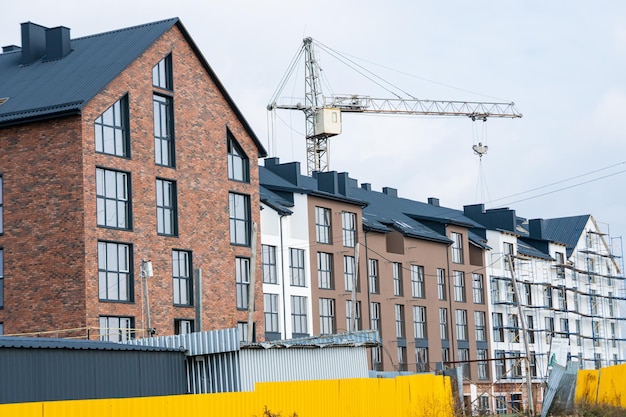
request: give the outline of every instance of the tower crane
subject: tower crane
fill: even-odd
[[[342,126],[341,113],[365,113],[440,116],[464,116],[476,120],[486,121],[488,117],[505,118],[521,118],[522,114],[517,111],[513,103],[454,101],[425,100],[414,98],[374,98],[366,95],[348,94],[323,96],[320,77],[321,71],[314,47],[314,39],[306,37],[282,82],[267,107],[269,112],[278,109],[299,110],[304,112],[306,129],[307,167],[308,176],[314,171],[329,171],[328,139],[341,133]],[[295,68],[295,64],[303,55],[305,60],[305,91],[304,104],[300,103],[277,102],[287,80]]]

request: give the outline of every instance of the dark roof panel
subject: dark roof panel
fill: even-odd
[[[0,348],[20,348],[43,349],[67,349],[90,350],[108,350],[131,351],[179,351],[179,349],[172,348],[158,347],[138,346],[112,342],[104,341],[76,340],[72,339],[52,338],[19,337],[7,336],[0,336]]]
[[[590,215],[582,215],[577,216],[549,219],[545,219],[543,229],[543,238],[566,244],[567,257],[570,257],[582,234],[589,219]]]

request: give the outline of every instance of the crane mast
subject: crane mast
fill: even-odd
[[[270,112],[277,109],[299,110],[304,112],[306,129],[307,167],[308,176],[314,171],[329,171],[328,138],[341,133],[341,113],[365,113],[437,116],[462,116],[477,120],[486,121],[488,117],[505,118],[521,118],[522,114],[518,112],[513,103],[428,100],[413,98],[373,98],[367,95],[347,94],[323,96],[320,79],[321,69],[317,60],[312,38],[308,37],[303,40],[303,44],[296,58],[305,55],[305,103],[277,102],[282,86],[277,91],[267,108]]]

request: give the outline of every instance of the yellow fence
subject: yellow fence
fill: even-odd
[[[454,414],[450,381],[448,377],[429,375],[413,375],[394,378],[329,380],[325,381],[306,381],[256,384],[255,392],[188,395],[117,399],[63,401],[0,405],[0,416],[5,417],[117,417],[206,416],[229,417],[375,417],[383,416],[404,417],[450,417]]]
[[[582,370],[578,372],[576,390],[576,399],[577,403],[597,404],[603,404],[626,408],[626,364],[604,367],[599,370]]]

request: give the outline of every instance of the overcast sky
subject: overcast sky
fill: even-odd
[[[276,135],[270,141],[266,107],[306,35],[359,63],[386,81],[420,99],[515,102],[522,119],[489,119],[485,124],[460,117],[384,116],[353,114],[344,116],[342,135],[330,139],[330,168],[372,185],[376,191],[385,186],[397,188],[399,196],[422,201],[436,196],[444,206],[461,209],[466,204],[485,203],[487,208],[512,207],[524,218],[550,218],[592,213],[615,236],[626,236],[626,145],[624,115],[626,107],[626,1],[610,0],[592,4],[583,0],[453,1],[398,0],[380,1],[270,1],[248,0],[212,1],[112,0],[92,3],[83,0],[9,1],[0,6],[0,45],[20,44],[20,23],[30,21],[49,27],[67,26],[74,38],[178,16],[272,156],[280,156],[281,162],[300,161],[306,173],[304,118],[301,112],[283,110],[275,113]],[[320,52],[320,61],[327,84],[323,85],[325,95],[347,93],[392,99],[392,95]],[[303,73],[287,85],[283,95],[304,97]],[[481,141],[490,148],[481,163],[471,146]]]

